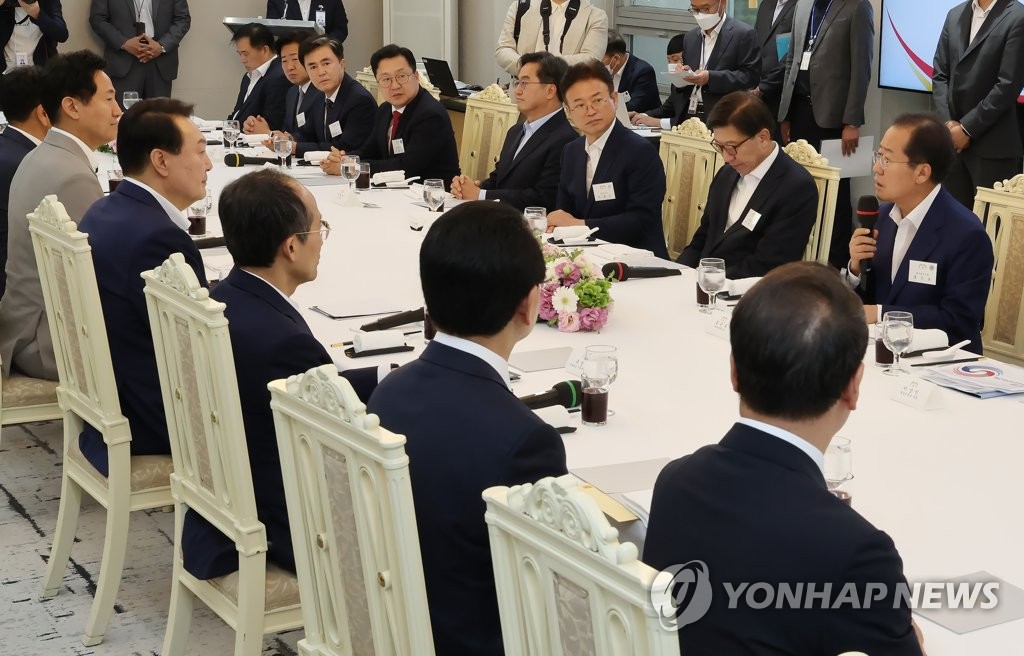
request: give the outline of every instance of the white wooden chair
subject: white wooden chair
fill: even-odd
[[[127,420],[121,413],[88,236],[79,231],[55,196],[47,196],[28,218],[59,375],[58,400],[63,413],[63,467],[61,496],[56,529],[43,585],[42,598],[54,596],[60,588],[75,536],[84,491],[107,510],[104,546],[94,601],[82,641],[88,647],[102,642],[120,584],[127,543],[130,512],[166,506],[172,503],[168,478],[173,465],[169,456],[130,456],[131,431]],[[83,457],[78,444],[84,421],[101,432],[108,451],[109,473],[105,478]]]
[[[460,160],[460,168],[463,174],[475,180],[482,180],[488,177],[498,161],[507,131],[519,120],[519,109],[497,85],[491,85],[487,89],[466,100],[466,112],[461,141]]]
[[[995,183],[994,188],[978,188],[975,200],[974,211],[983,222],[994,246],[995,260],[992,288],[987,302],[982,340],[986,355],[1020,365],[1024,365],[1024,173],[1009,180]]]
[[[223,303],[212,300],[180,253],[175,253],[158,268],[142,273],[175,469],[170,481],[175,511],[175,540],[170,608],[162,655],[180,656],[184,655],[196,596],[235,630],[235,656],[257,656],[262,653],[262,635],[302,627],[297,582],[293,574],[266,562],[267,540],[264,525],[258,520],[230,338]],[[235,542],[239,557],[239,572],[208,581],[195,578],[183,568],[181,542],[185,511],[191,508]]]
[[[368,65],[356,73],[356,81],[365,87],[374,97],[377,102],[378,106],[383,102],[378,83],[372,72],[373,71]]]
[[[814,180],[818,191],[818,201],[816,219],[810,234],[804,257],[804,261],[814,261],[824,264],[828,264],[837,201],[838,187],[840,179],[840,169],[828,165],[828,159],[820,155],[806,140],[800,139],[785,146],[783,150],[798,163],[804,166]]]
[[[2,427],[17,424],[58,419],[63,416],[57,401],[57,382],[23,376],[15,374],[9,377],[0,377],[0,443],[2,443]]]
[[[721,157],[711,145],[712,134],[699,118],[693,117],[676,126],[672,130],[663,132],[660,141],[660,154],[666,173],[666,194],[663,204],[663,225],[670,257],[674,260],[689,243],[700,224],[706,205],[710,186],[714,176],[724,163]]]
[[[505,651],[508,656],[679,656],[678,633],[664,629],[651,597],[665,598],[668,582],[662,578],[655,582],[658,572],[637,559],[636,545],[617,542],[618,531],[611,527],[594,500],[579,489],[577,480],[571,474],[513,487],[492,487],[482,493],[488,507],[486,512]]]
[[[300,656],[338,656],[356,654],[432,656],[434,652],[404,438],[380,427],[377,415],[368,414],[349,383],[329,364],[283,380],[272,381],[270,388],[305,623],[305,638],[298,644]]]

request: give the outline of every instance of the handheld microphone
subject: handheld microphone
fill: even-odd
[[[415,310],[405,311],[383,317],[364,325],[359,328],[364,331],[386,330],[403,325],[424,320],[424,307]]]
[[[662,267],[633,267],[621,262],[609,262],[602,267],[602,275],[606,278],[610,277],[614,280],[619,281],[625,281],[631,278],[655,278],[681,275],[681,271],[677,269]]]
[[[224,163],[229,167],[239,167],[247,165],[254,165],[261,166],[267,163],[278,164],[279,162],[278,158],[253,157],[237,153],[227,153],[224,158]]]
[[[519,397],[529,409],[536,409],[557,405],[567,408],[572,408],[580,406],[582,402],[582,383],[578,380],[568,380],[557,383],[549,390],[542,393]]]
[[[879,204],[877,198],[873,196],[861,196],[858,201],[856,213],[861,227],[869,230],[870,237],[870,231],[874,230],[879,214]],[[872,272],[873,264],[872,259],[869,258],[861,261],[861,286],[864,291],[870,293],[873,288],[873,276]]]

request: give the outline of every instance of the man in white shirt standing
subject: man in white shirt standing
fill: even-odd
[[[61,0],[35,0],[31,2],[24,0],[6,0],[0,8],[0,43],[4,50],[4,60],[0,66],[0,73],[16,66],[43,65],[51,57],[57,54],[57,44],[66,42],[69,36],[68,28],[62,14]]]
[[[563,57],[569,65],[585,62],[591,59],[600,59],[604,56],[608,37],[608,18],[606,12],[593,6],[589,0],[515,0],[510,4],[495,52],[497,64],[511,75],[517,75],[520,57],[525,53],[545,51]]]

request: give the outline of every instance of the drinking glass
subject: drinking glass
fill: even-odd
[[[845,502],[850,503],[850,495],[846,492],[839,489],[845,482],[853,478],[852,467],[852,450],[851,441],[847,438],[838,435],[833,437],[824,454],[824,475],[828,490]]]
[[[608,410],[608,389],[611,383],[616,379],[618,368],[617,349],[613,346],[604,345],[586,346],[584,360],[582,366],[583,397],[582,404],[582,424],[590,426],[599,426],[607,424]]]
[[[423,195],[424,193],[424,201],[428,206],[432,212],[437,211],[443,204],[447,195],[444,188],[444,182],[440,179],[428,179],[424,181]]]
[[[907,373],[900,364],[901,355],[909,348],[913,340],[914,327],[912,314],[903,311],[884,312],[882,324],[882,335],[884,345],[893,353],[894,362],[883,372],[888,375],[901,375]]]
[[[359,175],[356,181],[356,189],[370,189],[371,165],[367,162],[360,162],[359,167]]]
[[[126,111],[140,100],[138,92],[132,91],[125,91],[123,94],[123,106]]]
[[[699,263],[697,271],[699,287],[709,296],[708,307],[700,309],[702,313],[712,313],[716,308],[716,294],[724,289],[726,284],[725,263],[722,258],[702,258]]]
[[[230,151],[236,147],[236,142],[240,133],[240,123],[236,120],[225,120],[222,127],[223,135],[226,148]]]
[[[208,191],[206,196],[189,206],[188,211],[188,218],[190,225],[188,229],[188,233],[193,236],[201,236],[206,234],[207,230],[207,216],[212,204],[212,196]]]
[[[107,172],[108,180],[108,190],[111,194],[115,191],[124,178],[122,170],[118,169],[112,169]]]
[[[348,187],[348,193],[353,193],[355,182],[360,174],[360,160],[358,156],[346,155],[341,159],[341,173],[343,178],[347,181]]]
[[[542,207],[526,207],[524,210],[524,217],[528,224],[534,232],[543,234],[547,228],[546,208]]]
[[[274,136],[273,144],[275,153],[279,159],[280,168],[284,169],[288,157],[290,157],[292,153],[292,142],[288,137],[281,135]]]

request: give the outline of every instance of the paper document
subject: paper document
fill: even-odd
[[[617,499],[641,521],[646,528],[648,523],[653,494],[653,489],[644,490],[614,494],[613,497]]]
[[[847,178],[863,177],[872,175],[872,156],[874,152],[874,136],[862,136],[859,140],[859,144],[855,153],[848,157],[844,157],[842,153],[842,139],[822,140],[820,155],[828,159],[829,166],[840,168],[840,178]]]
[[[1019,394],[1024,394],[1024,369],[1013,365],[983,358],[981,361],[961,363],[927,368],[920,373],[920,377],[933,383],[982,398]]]
[[[378,315],[386,315],[401,312],[401,308],[396,309],[397,303],[383,304],[378,300],[368,299],[347,301],[336,304],[322,304],[309,308],[315,312],[333,319],[340,319]]]
[[[691,80],[694,71],[687,70],[678,73],[674,72],[660,71],[659,74],[670,80],[671,84],[679,88],[682,88],[694,84]]]
[[[572,352],[572,347],[557,347],[548,349],[529,351],[513,352],[509,360],[510,365],[527,373],[531,372],[560,369],[564,368],[568,359]]]
[[[611,494],[652,489],[657,478],[664,467],[671,461],[667,457],[648,460],[585,468],[573,468],[572,473],[579,478],[592,484],[606,493]]]

